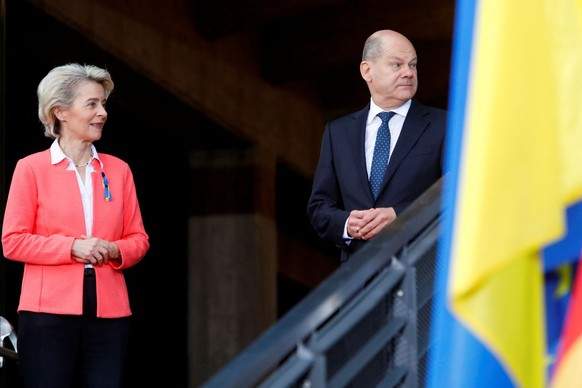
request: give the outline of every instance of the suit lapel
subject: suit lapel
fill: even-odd
[[[365,145],[366,122],[369,109],[369,103],[365,108],[358,112],[354,113],[351,117],[352,121],[348,123],[344,128],[345,134],[345,138],[348,143],[347,149],[352,153],[352,156],[357,173],[355,178],[358,182],[358,186],[363,188],[373,201],[373,196],[370,188],[366,164]]]
[[[384,188],[393,176],[404,159],[416,143],[419,138],[429,125],[429,120],[426,118],[427,110],[425,106],[413,100],[409,111],[406,118],[395,148],[391,157],[383,184],[382,189]]]

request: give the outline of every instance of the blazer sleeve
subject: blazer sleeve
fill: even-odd
[[[5,257],[12,260],[34,264],[57,265],[73,263],[70,252],[74,239],[74,235],[70,233],[65,233],[64,229],[56,230],[54,234],[48,230],[48,223],[55,223],[58,228],[75,228],[82,224],[77,225],[69,220],[48,220],[54,217],[49,212],[54,210],[55,214],[62,214],[57,207],[64,206],[74,207],[67,198],[51,198],[43,196],[40,192],[39,187],[44,185],[46,181],[52,180],[63,192],[74,192],[76,184],[76,179],[73,186],[67,186],[67,182],[58,174],[54,174],[49,170],[40,170],[36,167],[37,163],[29,157],[18,161],[14,171],[6,204],[2,232],[3,253]],[[45,204],[49,211],[39,211],[38,201]]]
[[[127,167],[123,189],[124,202],[123,215],[123,233],[118,240],[113,241],[120,248],[121,260],[119,265],[112,261],[113,267],[119,269],[129,268],[138,263],[145,255],[149,247],[149,237],[146,232],[144,226],[140,208],[135,184],[131,170]]]
[[[119,158],[105,154],[99,154],[103,161],[103,169],[94,175],[94,213],[93,236],[113,242],[119,247],[121,260],[109,262],[115,269],[123,269],[131,267],[138,263],[145,255],[149,247],[149,237],[145,230],[133,174],[128,164]],[[104,193],[103,174],[107,178],[111,199],[106,201]]]

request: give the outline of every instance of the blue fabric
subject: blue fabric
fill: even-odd
[[[380,191],[384,176],[387,168],[390,150],[390,131],[388,125],[389,120],[395,115],[395,112],[380,112],[377,116],[381,118],[382,122],[378,130],[374,151],[370,174],[370,185],[375,199],[377,197]]]

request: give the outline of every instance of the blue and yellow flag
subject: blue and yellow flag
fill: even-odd
[[[432,388],[451,387],[545,387],[548,383],[548,354],[546,332],[543,249],[567,236],[566,210],[582,200],[582,0],[458,0],[456,9],[449,107],[449,127],[443,200],[443,234],[439,258],[427,386]],[[578,250],[582,236],[577,236]]]
[[[582,279],[582,271],[578,271],[576,277],[570,304],[566,317],[566,323],[563,328],[556,357],[557,360],[550,370],[549,378],[550,386],[554,388],[575,388],[580,387],[582,380]]]

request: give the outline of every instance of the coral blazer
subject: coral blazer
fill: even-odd
[[[2,232],[3,255],[8,259],[25,263],[18,310],[59,314],[81,315],[83,310],[84,264],[74,261],[70,255],[74,239],[86,234],[84,214],[75,171],[66,170],[69,162],[65,159],[57,164],[51,164],[50,149],[20,159],[15,168],[7,200]],[[122,270],[132,267],[144,257],[149,247],[149,238],[144,228],[132,173],[128,164],[117,157],[105,154],[99,154],[100,161],[95,158],[92,163],[95,170],[91,175],[93,186],[93,221],[92,236],[113,242],[118,246],[121,254],[121,262],[113,261],[101,267],[95,267],[97,300],[97,316],[103,318],[125,317],[131,315],[128,292]],[[109,202],[104,199],[102,171],[106,174],[112,198]]]

